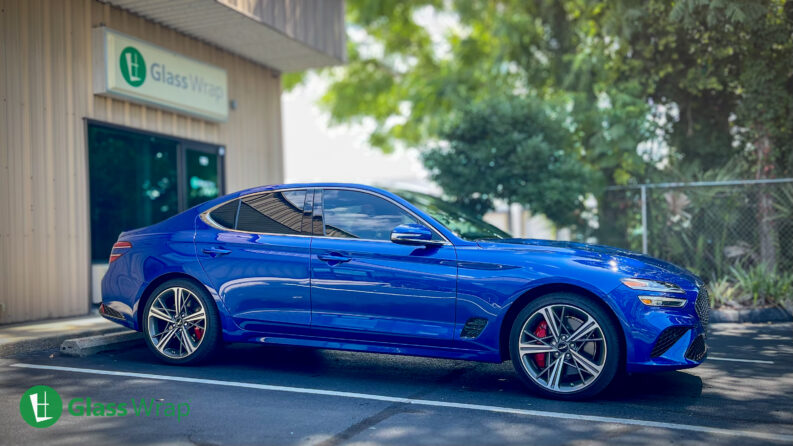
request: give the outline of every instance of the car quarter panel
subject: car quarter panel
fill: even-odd
[[[129,241],[133,247],[110,265],[102,281],[102,296],[103,304],[121,313],[125,319],[117,322],[135,330],[141,330],[138,321],[138,312],[144,292],[157,279],[169,274],[175,274],[188,276],[202,283],[210,293],[214,293],[195,255],[193,226],[190,224],[184,228],[171,227],[172,231],[145,232],[123,235],[118,240]]]

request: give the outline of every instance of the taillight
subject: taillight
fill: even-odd
[[[132,247],[131,242],[122,241],[118,241],[113,245],[109,259],[109,263],[111,263],[118,259],[122,255],[127,252],[128,249]]]

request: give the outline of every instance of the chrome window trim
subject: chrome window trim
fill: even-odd
[[[308,193],[309,190],[321,189],[324,190],[348,190],[358,192],[367,193],[374,196],[388,201],[413,217],[419,222],[438,235],[443,239],[443,243],[440,243],[435,246],[455,246],[445,236],[422,218],[409,209],[389,197],[380,194],[373,191],[348,187],[330,187],[312,186],[310,187],[298,187],[272,190],[253,193],[236,197],[234,200],[241,200],[248,197],[272,193],[304,190]],[[334,237],[325,235],[291,234],[259,232],[242,231],[225,227],[217,223],[211,218],[210,213],[232,200],[227,200],[199,214],[199,217],[207,224],[213,228],[228,232],[233,232],[247,234],[279,236],[294,237],[311,237],[333,239],[339,240],[393,243],[391,240],[384,240],[340,237]],[[323,229],[324,227],[324,208],[323,206]]]

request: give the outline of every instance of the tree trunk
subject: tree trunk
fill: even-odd
[[[767,186],[761,185],[758,192],[757,211],[759,244],[760,252],[760,262],[765,264],[770,270],[775,270],[777,265],[777,260],[778,236],[774,216],[774,209],[773,198]],[[774,174],[773,169],[774,166],[771,157],[771,146],[770,141],[765,132],[761,132],[761,136],[754,143],[758,159],[756,178],[761,179],[773,178]]]

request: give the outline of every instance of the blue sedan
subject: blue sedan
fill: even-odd
[[[108,319],[142,332],[154,356],[171,364],[192,364],[207,359],[221,342],[248,342],[495,362],[511,360],[525,386],[541,395],[561,399],[587,399],[605,389],[619,373],[682,369],[699,365],[705,359],[709,298],[701,280],[682,268],[635,252],[587,244],[511,238],[508,234],[434,197],[411,192],[392,192],[354,184],[291,184],[248,189],[210,201],[149,227],[122,233],[111,251],[109,269],[103,280],[101,313]]]

